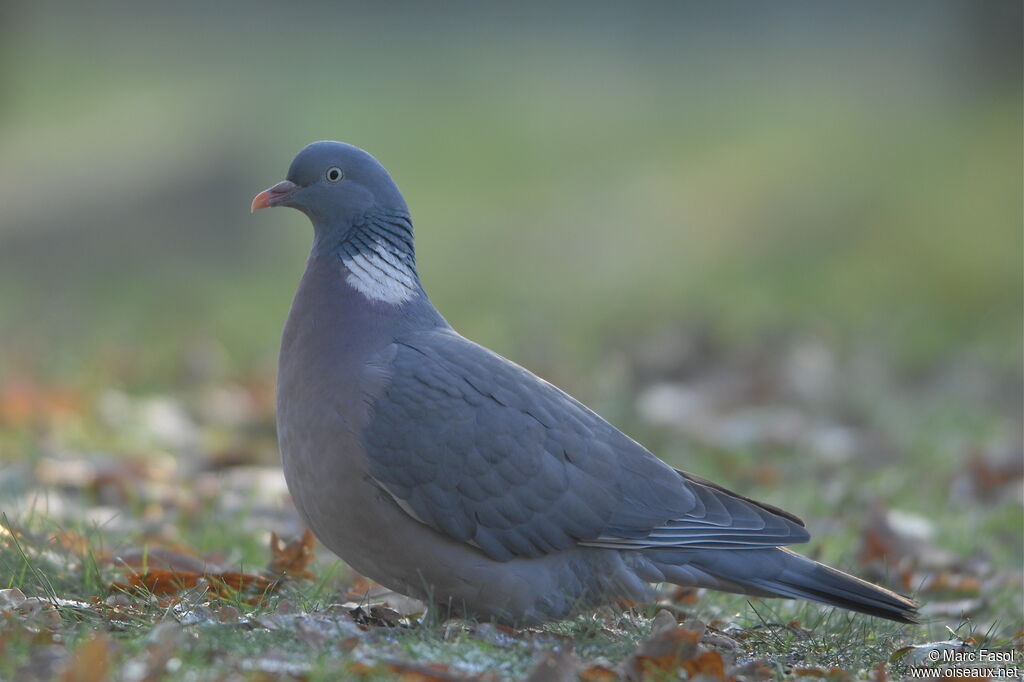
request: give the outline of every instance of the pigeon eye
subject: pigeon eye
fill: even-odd
[[[331,167],[326,171],[325,176],[328,182],[335,183],[341,180],[344,176],[343,172],[340,168],[336,167]]]

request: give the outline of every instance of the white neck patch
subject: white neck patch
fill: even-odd
[[[347,249],[341,260],[349,272],[346,277],[347,283],[370,300],[397,305],[411,300],[418,292],[418,280],[414,265],[406,254],[401,253],[385,240],[369,238],[361,241],[359,248]]]

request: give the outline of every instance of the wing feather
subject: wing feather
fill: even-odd
[[[403,337],[384,353],[390,360],[390,382],[372,406],[372,418],[363,436],[373,478],[414,518],[457,540],[473,544],[495,559],[533,557],[579,545],[621,549],[682,548],[746,549],[803,542],[808,536],[797,518],[666,465],[573,398],[524,369],[449,330],[434,330]]]

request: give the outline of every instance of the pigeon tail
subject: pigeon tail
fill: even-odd
[[[918,623],[917,604],[911,599],[805,557],[783,548],[760,550],[726,550],[710,553],[706,552],[673,557],[671,552],[654,552],[650,558],[666,580],[685,585],[694,585],[758,596],[804,599],[903,623]]]

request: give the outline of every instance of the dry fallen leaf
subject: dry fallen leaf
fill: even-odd
[[[268,565],[268,571],[275,575],[298,579],[315,580],[316,576],[306,568],[314,558],[313,551],[315,538],[311,530],[307,528],[300,539],[293,540],[283,545],[276,533],[272,533],[270,543],[271,559]]]
[[[0,387],[0,423],[16,427],[36,423],[44,423],[81,413],[83,400],[78,394],[67,388],[42,386],[33,379],[25,376],[13,378]]]
[[[488,678],[472,677],[450,672],[448,666],[441,664],[433,664],[423,665],[394,661],[372,665],[357,662],[348,667],[347,672],[349,676],[366,677],[377,679],[388,677],[406,682],[458,682],[466,680],[483,679]]]
[[[981,580],[975,576],[956,573],[946,570],[942,570],[935,574],[916,582],[919,592],[952,592],[969,596],[980,595],[982,588]]]
[[[725,668],[725,664],[720,654],[716,651],[706,651],[699,654],[695,657],[683,662],[683,667],[687,672],[690,679],[694,678],[698,675],[702,675],[711,679],[724,681],[731,678],[726,678]]]
[[[237,607],[231,604],[224,604],[215,610],[215,617],[218,622],[224,624],[233,624],[238,622],[241,617],[241,614]]]
[[[274,591],[280,586],[282,581],[259,575],[226,571],[218,574],[207,575],[207,580],[221,588],[226,587],[237,592],[252,591],[263,593]],[[218,591],[223,594],[222,588]]]
[[[895,561],[904,556],[908,549],[886,522],[884,516],[880,514],[873,514],[863,532],[858,557],[859,563],[866,564],[881,561]]]
[[[962,475],[968,481],[975,497],[984,500],[991,500],[997,498],[1002,491],[1009,486],[1019,484],[1024,478],[1024,459],[1019,452],[1015,455],[1006,456],[999,458],[987,456],[982,452],[977,450],[972,452]]]
[[[127,575],[128,584],[115,582],[111,585],[111,589],[127,592],[136,592],[143,591],[155,595],[172,595],[196,587],[202,577],[201,573],[190,571],[181,571],[157,569],[144,572],[132,572]]]
[[[673,590],[671,596],[672,601],[678,603],[691,605],[698,602],[700,594],[700,590],[696,588],[676,586]]]
[[[447,673],[447,667],[439,664],[434,664],[430,666],[419,666],[400,663],[388,664],[387,669],[394,674],[400,679],[406,682],[446,682],[450,680],[457,680],[461,678]]]
[[[612,682],[620,679],[619,675],[615,670],[599,665],[592,665],[579,673],[579,679],[585,682]]]
[[[628,680],[640,680],[651,674],[663,674],[677,671],[683,666],[684,662],[694,657],[697,653],[702,632],[698,630],[688,630],[681,627],[677,627],[656,632],[640,643],[636,651],[619,665],[619,673]]]
[[[212,598],[231,598],[241,593],[251,605],[261,602],[269,593],[276,592],[285,579],[310,579],[316,577],[305,568],[313,558],[314,536],[308,529],[302,538],[283,544],[277,534],[272,534],[270,548],[269,576],[233,571],[221,570],[182,549],[158,548],[123,552],[110,562],[128,570],[125,582],[111,583],[111,590],[148,594],[163,597],[177,595],[187,590],[203,587]]]
[[[188,571],[152,570],[144,573],[132,572],[127,575],[127,583],[116,582],[111,584],[111,590],[165,596],[177,595],[187,590],[204,587],[210,596],[220,598],[231,598],[236,593],[245,593],[249,595],[249,601],[255,603],[261,601],[268,594],[275,591],[280,587],[281,581],[258,575],[227,571],[216,573],[200,573]],[[174,599],[165,603],[167,605],[174,604]]]

